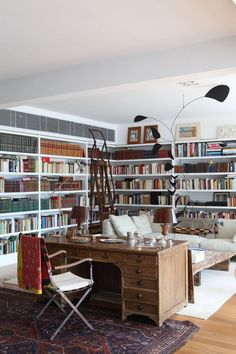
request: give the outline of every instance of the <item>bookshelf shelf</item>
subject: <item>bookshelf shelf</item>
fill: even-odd
[[[111,163],[116,164],[124,164],[126,165],[138,163],[142,162],[143,164],[144,160],[144,159],[140,159],[124,160],[118,159],[116,160],[110,160]],[[167,161],[171,161],[171,159],[167,157],[165,158],[149,158],[145,159],[145,164],[146,163],[151,163]]]
[[[165,208],[166,207],[170,207],[170,205],[166,205],[152,204],[124,204],[118,203],[120,204],[115,204],[115,206],[119,208],[124,207],[145,208],[156,208],[161,207]]]
[[[115,189],[116,193],[139,193],[156,192],[167,192],[167,189]]]
[[[58,213],[59,209],[62,213],[64,211],[70,211],[72,207],[68,207],[70,208],[62,208],[60,209],[61,208],[53,209],[49,209],[41,210],[41,215],[47,214],[51,214],[49,213],[53,214]]]
[[[55,177],[53,176],[59,177],[57,176],[62,177],[74,177],[87,178],[88,176],[88,174],[74,173],[75,174],[65,173],[43,173],[45,172],[39,174],[43,177]]]
[[[18,177],[21,176],[19,177],[34,176],[38,176],[38,173],[34,172],[26,172],[28,173],[24,172],[26,173],[22,172],[0,172],[0,176],[11,176],[15,177],[14,176]]]
[[[88,191],[86,190],[62,190],[60,191],[40,191],[39,193],[42,195],[50,195],[54,194],[52,195],[68,194],[84,194]]]
[[[31,191],[33,192],[12,192],[0,193],[0,198],[3,197],[13,196],[15,197],[17,193],[17,196],[33,195],[36,195],[40,192],[36,191]]]
[[[21,156],[33,157],[38,158],[38,154],[37,153],[21,152],[5,151],[0,151],[0,155],[4,155],[4,156],[6,155]]]
[[[152,173],[154,174],[118,174],[120,175],[113,174],[113,178],[115,179],[126,178],[134,179],[135,178],[166,178],[170,177],[171,174],[170,173],[162,174],[156,174]]]
[[[25,215],[38,214],[39,212],[39,210],[29,210],[27,211],[22,211],[10,212],[6,213],[8,212],[1,213],[1,218],[7,217],[7,218],[11,216],[16,216],[18,217],[20,215]]]
[[[236,193],[236,190],[234,189],[177,189],[176,192],[177,193],[185,192],[186,194],[186,191],[191,193],[208,192],[206,193],[221,192],[232,193]]]
[[[235,211],[236,209],[236,207],[224,206],[216,206],[200,205],[190,205],[185,207],[188,209],[198,209],[202,211],[209,210],[231,210]],[[177,209],[182,209],[186,206],[182,205],[179,205],[178,204]]]
[[[85,161],[86,163],[87,159],[86,157],[82,157],[68,156],[52,155],[45,154],[41,154],[41,157],[46,157],[54,159],[65,160],[73,160],[78,161],[76,160]]]

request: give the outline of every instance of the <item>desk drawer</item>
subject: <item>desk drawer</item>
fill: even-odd
[[[126,311],[132,311],[133,313],[142,314],[146,314],[157,315],[157,306],[149,304],[135,302],[129,301],[124,301],[124,307]]]
[[[123,292],[123,296],[125,300],[135,301],[140,303],[140,302],[144,303],[151,304],[155,305],[157,302],[157,293],[156,291],[152,291],[140,289],[136,289],[124,288]]]
[[[136,277],[132,277],[126,276],[124,278],[124,285],[127,287],[134,287],[142,289],[146,289],[155,290],[157,289],[157,282],[156,280],[144,279],[140,279]]]
[[[68,257],[70,256],[74,258],[74,257],[78,259],[89,258],[90,258],[90,254],[89,250],[83,249],[73,248],[69,248],[71,249],[67,249]]]
[[[120,262],[122,259],[122,254],[114,252],[106,251],[99,251],[91,250],[91,258],[95,261],[109,262],[113,263]]]
[[[135,254],[125,254],[123,259],[124,261],[125,262],[139,264],[146,265],[150,265],[155,266],[157,263],[157,257],[153,255],[143,255],[139,253]]]
[[[125,276],[130,275],[128,276],[133,276],[150,279],[156,279],[157,270],[156,267],[145,267],[141,265],[136,264],[138,265],[125,264],[124,267],[124,274]]]

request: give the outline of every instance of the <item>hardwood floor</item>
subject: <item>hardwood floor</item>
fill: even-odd
[[[175,353],[182,354],[236,354],[236,293],[213,315],[207,320],[203,320],[195,318],[181,316],[175,315],[170,318],[178,320],[189,320],[194,323],[199,327],[199,331],[189,340],[186,345]]]

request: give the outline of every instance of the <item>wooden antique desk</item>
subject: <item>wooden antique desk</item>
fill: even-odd
[[[111,244],[99,242],[99,240],[80,243],[69,241],[64,238],[58,239],[49,238],[47,241],[47,246],[49,254],[58,250],[63,249],[67,251],[69,257],[76,259],[80,259],[88,257],[92,258],[94,262],[105,263],[109,268],[113,264],[118,267],[120,271],[121,291],[121,303],[122,319],[126,319],[128,315],[135,314],[145,315],[154,320],[157,325],[161,325],[164,321],[186,305],[188,301],[188,258],[187,243],[180,241],[174,241],[173,246],[164,248],[138,247],[132,247],[127,244]],[[102,277],[106,278],[106,273],[103,271]],[[93,277],[96,285],[96,276]]]

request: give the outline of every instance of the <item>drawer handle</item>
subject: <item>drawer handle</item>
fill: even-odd
[[[107,254],[105,254],[101,257],[104,259],[108,259],[109,257],[109,255]]]
[[[137,298],[141,299],[143,296],[141,293],[138,293],[137,296]]]
[[[138,308],[138,310],[141,310],[139,311],[143,310],[143,306],[141,305],[139,305]]]
[[[144,285],[143,284],[143,281],[139,280],[137,284],[140,286]]]
[[[141,263],[142,261],[141,257],[137,257],[136,260],[136,262]]]
[[[136,273],[139,274],[143,271],[140,269],[136,269]]]

